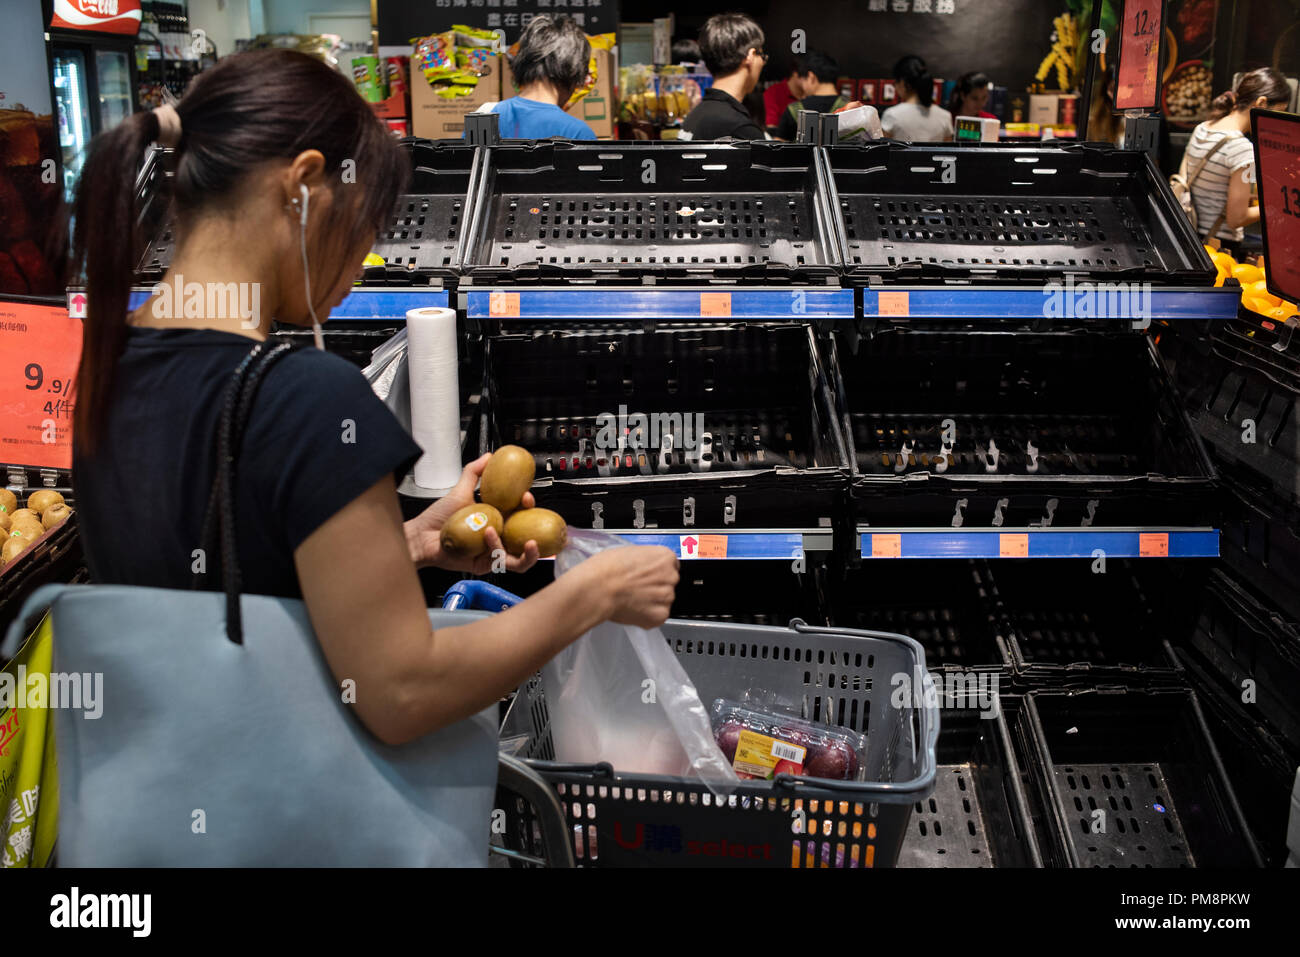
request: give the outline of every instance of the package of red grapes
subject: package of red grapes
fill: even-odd
[[[759,708],[728,699],[715,699],[711,709],[712,725],[717,743],[741,779],[772,779],[779,773],[839,780],[861,780],[866,756],[866,736],[848,729],[818,724],[767,706]]]

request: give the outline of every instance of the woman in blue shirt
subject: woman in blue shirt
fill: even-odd
[[[567,114],[563,107],[587,78],[591,52],[590,44],[582,30],[571,16],[538,15],[532,19],[521,35],[517,54],[510,63],[518,95],[503,101],[492,109],[500,115],[499,133],[503,139],[538,139],[557,137],[579,140],[594,140],[596,134],[586,123]]]

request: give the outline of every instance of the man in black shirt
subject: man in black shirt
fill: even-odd
[[[838,63],[828,55],[820,51],[810,50],[803,57],[802,65],[804,72],[798,79],[804,92],[803,99],[790,105],[782,115],[775,132],[776,139],[792,141],[797,138],[799,112],[805,111],[831,113],[847,105],[849,101],[840,95],[835,83],[839,72]]]
[[[731,13],[712,16],[701,30],[698,40],[704,63],[714,78],[713,84],[683,123],[682,139],[710,140],[728,137],[745,140],[765,139],[764,133],[741,102],[756,86],[767,57],[764,48],[765,36],[756,22],[742,14]]]

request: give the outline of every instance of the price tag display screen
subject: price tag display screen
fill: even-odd
[[[1274,295],[1293,302],[1300,302],[1300,115],[1257,110],[1252,112],[1252,128],[1256,157],[1255,175],[1259,196],[1261,225],[1264,243],[1268,291]]]
[[[0,300],[0,459],[1,463],[40,468],[70,469],[72,462],[73,385],[80,356],[82,337],[82,321],[69,317],[66,306],[52,306]]]
[[[1115,99],[1117,109],[1121,111],[1133,109],[1150,110],[1159,106],[1160,78],[1160,64],[1164,35],[1165,0],[1125,0],[1120,30],[1118,61],[1118,80]]]

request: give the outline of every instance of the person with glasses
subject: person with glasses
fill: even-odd
[[[755,21],[743,14],[729,13],[712,16],[702,28],[698,40],[704,63],[714,78],[713,84],[686,118],[680,135],[682,139],[712,140],[730,137],[741,140],[765,139],[765,133],[742,103],[755,89],[768,56],[764,49],[765,34]]]

